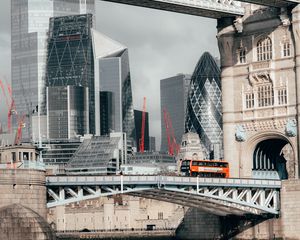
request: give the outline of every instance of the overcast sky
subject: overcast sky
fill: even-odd
[[[191,74],[198,60],[203,52],[207,51],[211,52],[213,56],[219,56],[216,38],[216,20],[167,12],[100,1],[98,0],[96,8],[96,28],[103,33],[127,46],[129,50],[129,58],[131,71],[134,107],[138,109],[142,108],[143,97],[147,97],[147,109],[150,115],[150,135],[157,137],[157,147],[160,143],[160,93],[159,84],[161,79],[173,76],[179,73],[186,73]],[[10,78],[10,0],[1,0],[0,7],[0,51],[1,53],[0,76]],[[6,109],[2,106],[1,110],[2,120],[6,119]]]

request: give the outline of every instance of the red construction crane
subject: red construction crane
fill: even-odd
[[[141,138],[139,140],[139,150],[142,154],[144,152],[144,148],[145,136],[145,129],[146,113],[146,97],[144,97],[143,105],[142,118],[141,136]]]
[[[22,130],[25,126],[25,114],[23,114],[21,118],[18,118],[18,126],[16,134],[15,142],[15,146],[16,145],[20,144],[20,142],[22,138]]]
[[[168,149],[169,155],[174,156],[174,155],[176,156],[179,152],[179,146],[176,142],[176,140],[172,123],[170,116],[166,109],[163,110],[165,126],[166,130],[166,134],[168,143]]]
[[[1,79],[0,80],[0,86],[2,90],[3,94],[5,98],[5,102],[8,108],[7,123],[8,128],[8,132],[11,133],[12,127],[11,128],[12,123],[12,119],[11,119],[13,114],[16,114],[16,109],[14,99],[13,100],[11,88],[9,84],[7,84],[7,88],[9,95],[10,99],[8,99],[8,97],[6,93],[4,85]]]

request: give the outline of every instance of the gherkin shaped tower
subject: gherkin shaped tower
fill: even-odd
[[[214,58],[206,51],[201,57],[196,67],[192,76],[190,86],[187,103],[185,127],[185,132],[195,132],[199,134],[203,147],[206,158],[213,159],[219,159],[223,157],[223,140],[222,117],[221,85],[220,70]]]

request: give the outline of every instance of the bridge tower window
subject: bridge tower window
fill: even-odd
[[[246,49],[244,48],[240,48],[238,51],[238,60],[239,64],[243,64],[246,63]]]
[[[283,57],[287,57],[291,56],[291,46],[290,41],[284,41],[282,45],[282,55]]]
[[[252,92],[248,93],[245,94],[246,98],[246,108],[249,109],[254,108],[254,93]]]
[[[283,105],[287,104],[287,92],[286,88],[282,89],[279,89],[278,92],[278,105]]]
[[[270,106],[274,104],[274,96],[272,84],[265,84],[267,85],[262,85],[257,87],[258,105],[258,107],[263,107]]]
[[[257,60],[260,61],[264,61],[271,60],[272,58],[272,42],[270,38],[268,37],[258,41],[257,46]]]

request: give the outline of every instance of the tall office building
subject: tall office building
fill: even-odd
[[[140,149],[139,142],[141,138],[142,126],[142,116],[143,112],[138,110],[134,110],[134,115],[136,134],[136,142],[137,150],[139,153]],[[149,116],[148,112],[146,112],[145,119],[145,124],[144,141],[144,149],[145,151],[149,151],[150,150],[149,145]]]
[[[114,123],[114,119],[113,115],[114,111],[114,96],[113,92],[105,91],[100,91],[100,134],[103,135],[109,135],[109,134],[113,129]]]
[[[221,81],[220,74],[221,72],[214,58],[206,51],[201,57],[195,68],[191,81],[187,104],[187,108],[185,128],[186,132],[194,132],[199,134],[206,158],[212,159],[213,158],[223,158],[223,139],[222,120]]]
[[[181,143],[181,138],[185,131],[184,127],[185,121],[185,116],[188,90],[190,83],[191,76],[186,74],[180,74],[160,81],[160,88],[161,110],[161,151],[168,151],[168,146],[166,132],[166,128],[164,118],[164,112],[163,114],[164,108],[168,112],[173,126],[175,138],[177,143]]]
[[[111,131],[126,133],[128,139],[135,140],[135,135],[134,116],[132,95],[131,86],[131,81],[129,65],[128,49],[121,44],[92,29],[94,55],[95,59],[95,107],[96,111],[95,115],[96,123],[96,134],[99,135],[101,131],[100,123],[100,91],[113,93],[111,101],[114,103],[112,109],[112,116]]]
[[[95,134],[94,74],[94,59],[93,55],[91,31],[92,25],[92,14],[77,15],[58,17],[54,17],[50,19],[49,29],[47,62],[46,69],[47,101],[48,133],[48,137],[52,139],[56,137],[63,138],[70,138],[88,133]],[[65,130],[59,130],[62,119],[60,115],[61,106],[59,100],[63,106],[67,99],[68,109],[72,112],[65,112],[68,122],[65,118],[67,124]],[[86,92],[87,88],[88,94]],[[62,95],[65,97],[60,97]]]
[[[12,89],[13,97],[15,101],[17,111],[19,115],[26,114],[26,127],[23,131],[24,139],[30,140],[31,124],[31,117],[32,111],[38,104],[40,113],[44,111],[45,89],[45,75],[47,34],[49,25],[49,17],[69,15],[84,13],[94,13],[95,5],[95,0],[74,1],[66,0],[11,0],[11,67]]]
[[[89,112],[88,93],[88,88],[79,86],[69,86],[55,86],[47,87],[47,121],[48,125],[47,127],[48,131],[47,135],[49,139],[67,139],[78,138],[78,137],[88,133],[88,116]]]
[[[151,151],[155,152],[156,150],[156,138],[153,136],[149,136],[149,151]]]

